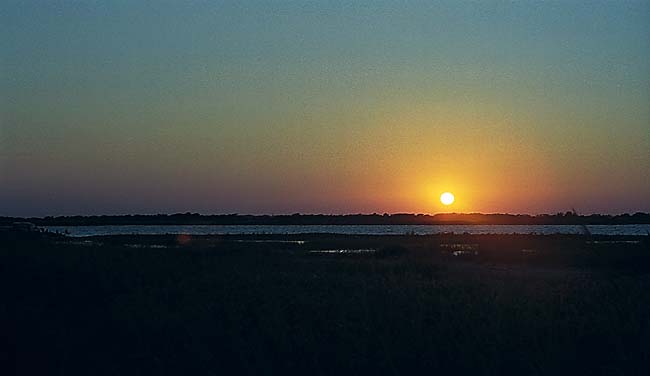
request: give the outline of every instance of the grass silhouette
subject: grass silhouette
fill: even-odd
[[[647,243],[585,243],[580,237],[476,236],[327,237],[303,235],[304,243],[260,242],[260,238],[199,237],[180,241],[175,237],[104,237],[85,243],[64,238],[4,240],[1,255],[3,296],[2,316],[7,361],[16,374],[190,374],[207,375],[230,372],[245,374],[309,373],[314,374],[353,373],[404,374],[427,371],[444,373],[499,374],[643,374],[650,357],[650,276],[644,268],[631,266],[647,263]],[[480,253],[467,259],[450,254],[439,244],[456,244],[462,242],[479,244]],[[327,255],[307,253],[311,249],[331,249],[382,248],[380,255]],[[522,247],[534,248],[537,253],[521,254]]]

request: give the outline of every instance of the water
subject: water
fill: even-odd
[[[220,235],[231,234],[235,235],[252,234],[310,234],[315,233],[357,235],[400,235],[409,234],[424,235],[444,233],[469,234],[578,234],[582,233],[581,227],[574,225],[122,225],[118,226],[46,226],[49,231],[68,233],[72,236],[79,237],[99,235],[118,235],[122,234],[149,235],[178,234],[201,235]],[[647,235],[650,231],[650,224],[641,225],[592,225],[588,226],[592,234],[603,235]]]

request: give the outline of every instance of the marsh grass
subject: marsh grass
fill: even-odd
[[[515,374],[645,374],[650,360],[650,276],[641,270],[590,268],[579,256],[590,250],[578,249],[574,258],[548,261],[535,268],[516,251],[522,247],[514,237],[506,246],[512,257],[489,255],[504,244],[485,242],[477,259],[460,261],[436,250],[441,242],[459,239],[334,239],[315,237],[303,245],[264,243],[238,243],[221,238],[180,245],[174,239],[161,237],[142,239],[147,244],[166,242],[171,248],[128,248],[123,245],[127,240],[103,239],[103,245],[89,247],[37,240],[6,243],[1,253],[3,288],[2,321],[16,374],[210,374],[350,373],[405,374],[427,372],[488,375]],[[336,247],[386,248],[388,257],[309,255],[307,249]],[[578,244],[548,240],[562,249]]]

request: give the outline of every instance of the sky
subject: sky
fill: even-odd
[[[580,214],[650,211],[650,1],[296,1],[5,1],[0,8],[0,215],[19,216],[195,212],[264,214],[301,213],[466,212],[552,213],[576,209]],[[457,202],[446,208],[438,199],[445,190],[454,193]]]

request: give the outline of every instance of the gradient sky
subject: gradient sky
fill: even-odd
[[[484,212],[541,213],[575,209],[581,213],[650,211],[650,1],[469,2],[397,1],[22,1],[4,0],[0,6],[0,215],[48,215],[195,212],[206,213],[314,213],[479,211]],[[446,190],[456,193],[457,204],[442,208],[437,197]]]

